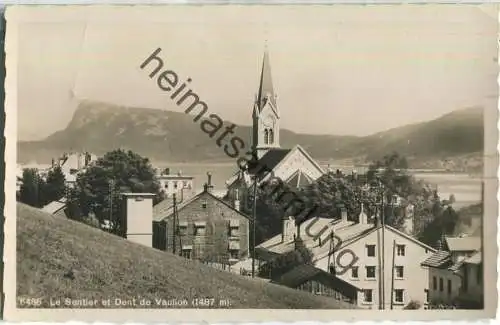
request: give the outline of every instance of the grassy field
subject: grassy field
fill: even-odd
[[[64,302],[82,302],[95,299],[99,303],[96,307],[101,308],[100,301],[110,299],[112,308],[119,308],[113,304],[119,299],[123,302],[131,302],[136,298],[136,306],[126,306],[140,308],[139,299],[146,299],[153,304],[147,308],[162,308],[157,299],[178,300],[186,299],[189,303],[188,307],[192,307],[190,302],[192,298],[214,298],[212,308],[219,307],[218,302],[222,300],[231,305],[224,308],[269,308],[328,309],[353,308],[346,304],[331,298],[321,297],[275,285],[256,279],[247,278],[219,270],[167,253],[141,246],[91,227],[72,221],[52,216],[33,208],[17,203],[17,284],[18,306],[24,298],[40,298],[41,307],[49,307],[50,301],[62,300],[61,307],[67,307]]]

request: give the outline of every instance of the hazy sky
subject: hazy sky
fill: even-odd
[[[282,126],[297,132],[364,135],[401,125],[434,118],[456,109],[493,103],[491,96],[496,94],[497,17],[492,7],[484,9],[464,5],[349,6],[234,6],[212,7],[202,6],[153,8],[132,6],[116,9],[65,7],[30,11],[19,25],[18,70],[19,140],[42,138],[66,126],[81,99],[91,99],[124,105],[167,109],[181,111],[172,101],[139,66],[156,48],[161,47],[165,66],[178,74],[181,82],[191,77],[191,87],[208,105],[210,111],[238,124],[250,124],[254,96],[257,90],[262,56],[266,38],[268,45],[275,89],[277,94]]]

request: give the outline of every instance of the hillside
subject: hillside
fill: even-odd
[[[210,161],[225,161],[229,159],[215,143],[215,138],[211,138],[200,129],[199,123],[193,122],[193,117],[180,112],[174,112],[163,110],[123,107],[102,103],[85,101],[80,104],[68,126],[63,130],[56,132],[42,141],[18,142],[18,162],[36,161],[40,163],[49,163],[52,157],[69,150],[88,150],[99,155],[118,147],[133,150],[154,160],[175,162]],[[291,147],[296,144],[301,144],[315,159],[355,159],[359,164],[393,151],[397,151],[414,159],[415,164],[427,163],[431,160],[445,161],[458,156],[477,158],[483,149],[483,108],[470,108],[453,112],[432,121],[404,126],[364,137],[346,136],[297,134],[288,130],[281,130],[281,147]],[[236,132],[245,142],[247,149],[250,145],[251,131],[250,126],[237,126]],[[225,125],[231,123],[226,120]]]
[[[346,304],[330,298],[321,297],[225,272],[164,252],[141,246],[91,227],[69,220],[56,217],[19,203],[17,207],[17,291],[18,297],[43,297],[43,307],[47,307],[51,298],[95,299],[100,300],[106,298],[128,300],[135,298],[156,299],[189,299],[195,297],[212,297],[216,299],[228,299],[231,303],[231,308],[284,308],[317,309],[326,308],[330,309],[347,308]]]

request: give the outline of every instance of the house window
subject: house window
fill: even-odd
[[[404,267],[402,266],[395,266],[395,275],[397,279],[402,279],[404,276]]]
[[[230,227],[229,232],[229,236],[231,237],[235,237],[239,236],[239,227]]]
[[[204,199],[204,201],[202,201],[202,208],[205,208],[203,209],[207,208],[207,203]]]
[[[405,256],[405,245],[397,245],[397,256]]]
[[[404,303],[404,290],[402,289],[395,289],[394,302],[397,303]]]
[[[186,235],[187,233],[187,224],[181,224],[180,226],[179,224],[178,233],[180,235]]]
[[[366,277],[370,279],[374,279],[375,277],[375,266],[367,266],[366,269]]]
[[[203,225],[195,225],[194,230],[194,235],[197,236],[202,236],[206,234],[206,227]]]
[[[433,278],[433,290],[437,290],[437,279],[435,275]]]
[[[452,281],[449,279],[448,278],[447,285],[447,289],[448,295],[451,295],[452,291]]]
[[[425,301],[423,302],[428,303],[429,301],[429,291],[428,289],[424,289],[425,295]]]
[[[177,182],[174,182],[174,189],[177,189],[178,186]]]
[[[238,237],[239,235],[239,220],[235,219],[231,219],[230,221],[229,219],[229,234],[228,232],[229,237]]]
[[[168,183],[165,183],[164,188],[167,189],[168,189],[169,186]]]
[[[376,256],[375,255],[375,245],[368,245],[366,246],[367,250],[367,256],[372,257]]]
[[[230,259],[239,259],[239,250],[231,250],[229,251],[230,255]]]
[[[363,291],[364,295],[363,300],[365,303],[372,303],[373,301],[373,290],[371,289],[366,289],[364,290]]]
[[[358,274],[358,267],[356,266],[354,267],[352,267],[351,270],[351,278],[356,279],[358,279],[359,275]]]
[[[439,290],[441,293],[444,289],[443,277],[442,279],[440,276],[439,281]]]
[[[188,259],[192,258],[191,257],[191,249],[183,249],[182,252],[182,256]]]

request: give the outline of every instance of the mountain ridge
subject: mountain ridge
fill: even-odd
[[[40,141],[18,141],[18,161],[22,163],[34,160],[40,163],[48,163],[54,157],[64,152],[86,150],[99,155],[116,148],[120,148],[133,150],[154,160],[176,162],[214,162],[230,160],[216,144],[216,138],[211,138],[203,132],[198,123],[193,121],[194,116],[183,113],[159,109],[120,106],[107,103],[87,100],[80,103],[71,120],[65,129],[57,131]],[[437,159],[444,159],[477,153],[483,151],[483,109],[479,106],[454,111],[431,121],[415,123],[394,128],[366,136],[301,134],[285,129],[280,130],[281,147],[292,147],[298,143],[316,159],[351,159],[359,163],[379,158],[385,154],[396,151],[414,160]],[[247,151],[251,143],[251,126],[238,125],[234,133],[244,141]],[[224,125],[228,125],[231,121],[224,121]]]

